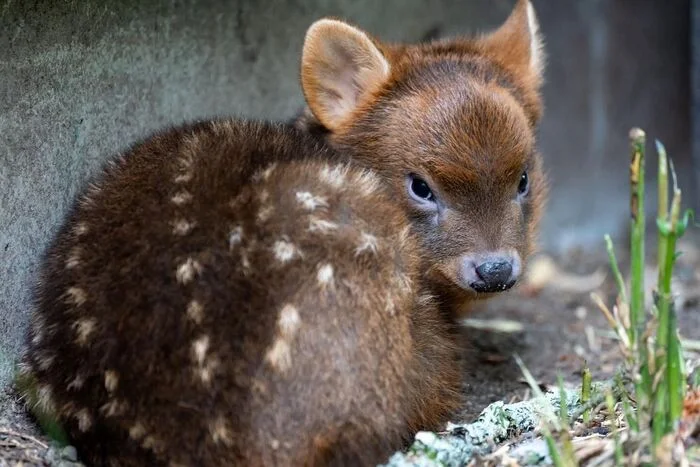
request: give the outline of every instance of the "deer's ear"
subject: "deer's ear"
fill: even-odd
[[[518,75],[531,77],[538,86],[542,83],[546,59],[542,39],[536,14],[531,2],[527,0],[518,0],[516,5],[509,17],[502,26],[482,39],[482,43],[489,55],[494,57],[504,66],[510,69]]]
[[[366,33],[344,22],[331,19],[323,19],[314,23],[307,31],[303,48],[301,74],[302,87],[308,106],[320,123],[333,132],[340,127],[351,115],[364,98],[379,88],[388,79],[390,68],[388,61]]]

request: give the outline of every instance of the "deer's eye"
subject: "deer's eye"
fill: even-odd
[[[425,181],[415,176],[411,176],[410,185],[410,189],[411,193],[416,199],[426,201],[433,201],[434,203],[435,198],[433,192]]]
[[[519,196],[523,196],[528,193],[529,187],[529,181],[527,171],[524,171],[521,176],[518,187],[518,194]]]

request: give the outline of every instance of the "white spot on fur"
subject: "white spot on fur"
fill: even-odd
[[[272,215],[274,211],[273,205],[269,205],[262,208],[258,211],[257,217],[258,221],[263,222],[267,221]]]
[[[290,304],[286,304],[281,310],[278,322],[279,331],[282,336],[286,338],[292,338],[297,331],[301,323],[300,316],[296,307]]]
[[[192,159],[191,155],[185,155],[178,161],[180,166],[181,173],[180,177],[189,177],[188,180],[191,178],[191,171],[193,163],[193,159]]]
[[[189,203],[192,199],[192,195],[189,192],[185,191],[181,191],[172,197],[171,200],[173,203],[179,206]]]
[[[267,167],[264,171],[263,174],[263,178],[266,180],[271,176],[273,172],[276,168],[277,167],[277,163],[273,163]]]
[[[192,350],[193,358],[197,364],[201,366],[204,362],[209,345],[209,336],[203,336],[193,341],[192,346]]]
[[[80,265],[80,256],[81,252],[80,248],[76,247],[71,250],[71,252],[66,261],[65,265],[67,269],[72,269]]]
[[[132,439],[137,440],[141,439],[145,434],[146,432],[145,427],[140,422],[136,422],[129,430],[129,435]]]
[[[112,392],[117,389],[119,378],[118,373],[114,370],[108,370],[105,372],[104,381],[105,387],[108,392]]]
[[[373,235],[369,234],[363,231],[361,234],[360,244],[355,251],[356,255],[359,255],[365,252],[370,252],[376,255],[378,250],[378,239]]]
[[[174,182],[180,184],[189,182],[192,178],[192,174],[190,173],[184,173],[175,177]]]
[[[218,362],[212,358],[207,358],[207,353],[209,349],[210,341],[209,336],[202,336],[192,342],[192,358],[196,364],[195,373],[204,384],[208,385],[211,381],[214,371],[218,365]]]
[[[327,207],[328,204],[325,198],[319,196],[315,196],[309,192],[297,192],[296,197],[297,201],[306,209],[312,211],[319,207]]]
[[[90,337],[94,332],[97,325],[97,320],[93,318],[84,318],[78,320],[73,326],[76,331],[77,336],[76,343],[79,345],[83,346],[87,344]]]
[[[109,417],[122,415],[125,413],[128,406],[126,402],[115,399],[113,399],[101,406],[99,410],[105,417]]]
[[[318,281],[320,285],[326,285],[330,284],[333,280],[334,274],[334,270],[332,264],[324,264],[318,269],[317,276]]]
[[[191,232],[194,227],[196,226],[196,222],[190,222],[184,219],[180,219],[172,222],[173,228],[173,234],[177,235],[182,236],[186,235]]]
[[[45,355],[47,356],[42,356],[38,357],[38,366],[40,370],[44,370],[45,371],[49,369],[53,364],[55,360],[55,356],[53,355]]]
[[[66,387],[70,390],[79,390],[83,387],[85,380],[84,376],[80,374],[79,374],[75,376],[75,377]]]
[[[280,445],[280,443],[277,439],[273,439],[270,443],[270,447],[274,450],[275,450],[279,449]]]
[[[197,324],[201,324],[204,316],[203,307],[197,300],[191,300],[187,307],[187,317]]]
[[[260,202],[261,203],[265,203],[269,198],[269,191],[262,189],[258,194],[258,198]]]
[[[209,423],[209,429],[212,439],[215,444],[222,443],[228,446],[232,444],[232,439],[230,433],[226,420],[220,416],[213,421]]]
[[[83,222],[78,222],[73,229],[73,232],[76,237],[79,237],[85,235],[89,230],[87,224]]]
[[[213,377],[214,372],[219,365],[219,361],[211,357],[206,360],[204,364],[196,369],[196,373],[201,381],[204,385],[209,386]]]
[[[315,217],[311,217],[309,221],[309,226],[308,230],[311,232],[317,232],[323,234],[327,234],[334,230],[335,230],[339,227],[336,223]]]
[[[87,432],[91,428],[92,424],[92,417],[88,409],[82,409],[76,413],[75,417],[78,421],[78,426],[79,430],[83,432]]]
[[[244,270],[244,272],[247,272],[250,268],[250,263],[248,258],[245,252],[241,254],[241,264]]]
[[[271,347],[267,352],[265,358],[268,363],[274,368],[282,372],[286,372],[291,366],[291,350],[288,342],[284,338],[280,337],[275,340]]]
[[[83,289],[76,287],[71,287],[66,291],[65,298],[66,304],[70,304],[74,305],[79,306],[85,303],[87,297],[85,292]]]
[[[324,181],[330,185],[335,188],[341,187],[345,180],[345,177],[347,173],[347,167],[337,165],[332,167],[328,166],[323,167],[320,172],[320,178]]]
[[[277,321],[278,334],[275,340],[266,353],[265,359],[272,368],[283,373],[287,371],[292,365],[290,345],[296,334],[301,324],[300,316],[296,307],[290,304],[286,304],[281,310]]]
[[[234,246],[239,244],[242,240],[243,232],[242,226],[238,226],[233,229],[232,230],[229,235],[229,249],[233,249]]]
[[[273,249],[275,257],[279,262],[285,263],[293,259],[296,255],[301,256],[301,253],[295,245],[288,241],[284,240],[280,240],[275,242]]]
[[[277,163],[272,163],[263,170],[256,172],[252,177],[252,181],[259,182],[264,181],[269,179],[269,178],[277,167]]]
[[[189,257],[185,262],[179,265],[176,270],[176,278],[182,285],[186,284],[190,282],[194,279],[195,275],[201,273],[202,269],[201,265],[196,261]]]

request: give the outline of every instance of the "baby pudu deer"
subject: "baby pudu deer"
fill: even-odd
[[[543,61],[534,13],[527,1],[520,1],[505,24],[487,36],[421,45],[386,45],[344,22],[322,19],[309,28],[302,57],[302,82],[309,109],[295,127],[240,119],[201,121],[163,131],[133,145],[125,155],[113,159],[74,204],[44,257],[20,378],[34,412],[54,416],[76,446],[83,460],[92,465],[370,465],[383,462],[421,429],[440,429],[459,404],[460,375],[453,318],[470,301],[510,287],[518,278],[532,246],[545,193],[545,183],[533,133],[540,116],[539,88]]]
[[[466,311],[470,302],[513,287],[523,270],[524,261],[532,252],[547,193],[546,182],[535,145],[535,128],[542,114],[540,91],[545,60],[535,12],[529,1],[519,0],[506,23],[493,33],[471,40],[448,40],[416,45],[382,43],[346,23],[322,19],[308,30],[302,61],[302,83],[308,107],[295,123],[349,155],[353,161],[376,171],[388,183],[392,197],[406,210],[428,258],[428,274],[434,288],[453,313]]]

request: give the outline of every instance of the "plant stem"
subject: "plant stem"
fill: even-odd
[[[581,401],[582,405],[586,405],[591,397],[591,392],[592,378],[590,370],[586,362],[585,364],[582,374]],[[583,414],[583,421],[586,426],[590,423],[590,419],[591,411],[588,407]]]
[[[658,204],[657,219],[662,222],[668,221],[668,166],[667,155],[665,147],[661,142],[657,140],[656,145],[658,156]],[[658,284],[661,284],[663,279],[662,277],[664,269],[661,264],[665,261],[665,252],[666,242],[660,229],[658,232],[657,262],[658,270]]]
[[[667,375],[669,400],[668,403],[669,411],[667,419],[667,431],[675,431],[677,425],[681,418],[683,409],[684,400],[685,378],[682,371],[681,350],[680,341],[677,330],[677,318],[674,304],[670,302],[669,311],[669,323],[668,332],[669,336],[668,350]]]
[[[668,430],[673,430],[680,419],[683,407],[684,387],[684,378],[681,367],[682,363],[682,351],[679,340],[676,315],[672,296],[671,285],[672,273],[676,255],[676,242],[679,233],[678,228],[680,216],[681,192],[676,183],[675,170],[674,173],[674,193],[671,208],[669,223],[670,228],[667,236],[664,279],[660,295],[663,299],[663,304],[667,308],[668,320],[667,374],[669,398]]]
[[[646,134],[640,128],[633,128],[630,132],[632,154],[630,166],[630,197],[631,229],[630,248],[631,252],[630,323],[629,336],[633,351],[637,352],[640,369],[640,380],[636,384],[636,394],[638,409],[638,415],[644,413],[649,406],[651,394],[651,380],[648,369],[646,347],[640,340],[645,324],[644,276],[645,258],[645,209],[644,205],[645,153]]]
[[[624,303],[629,303],[627,298],[626,289],[622,275],[619,269],[618,263],[616,257],[612,240],[609,234],[605,234],[604,239],[605,237],[606,246],[612,271],[614,276],[616,280],[618,291],[620,296],[620,300]]]
[[[638,343],[637,337],[640,333],[644,308],[644,268],[645,250],[644,246],[645,222],[644,194],[645,158],[645,149],[646,135],[641,129],[635,128],[630,131],[630,136],[632,148],[632,160],[630,165],[631,199],[630,197],[631,221],[631,283],[630,316],[631,324],[630,335],[632,343]]]
[[[658,268],[657,291],[655,295],[655,309],[657,310],[658,324],[656,335],[655,362],[655,374],[651,377],[659,382],[658,387],[654,388],[654,407],[652,440],[653,446],[657,446],[669,429],[669,387],[667,378],[658,375],[659,372],[667,372],[669,338],[669,296],[667,292],[670,285],[671,271],[668,264],[667,251],[673,251],[673,246],[669,249],[671,238],[669,221],[667,191],[668,193],[668,164],[666,154],[663,146],[658,140],[656,144],[659,159],[658,174],[658,196],[657,229],[658,233],[657,258]]]

